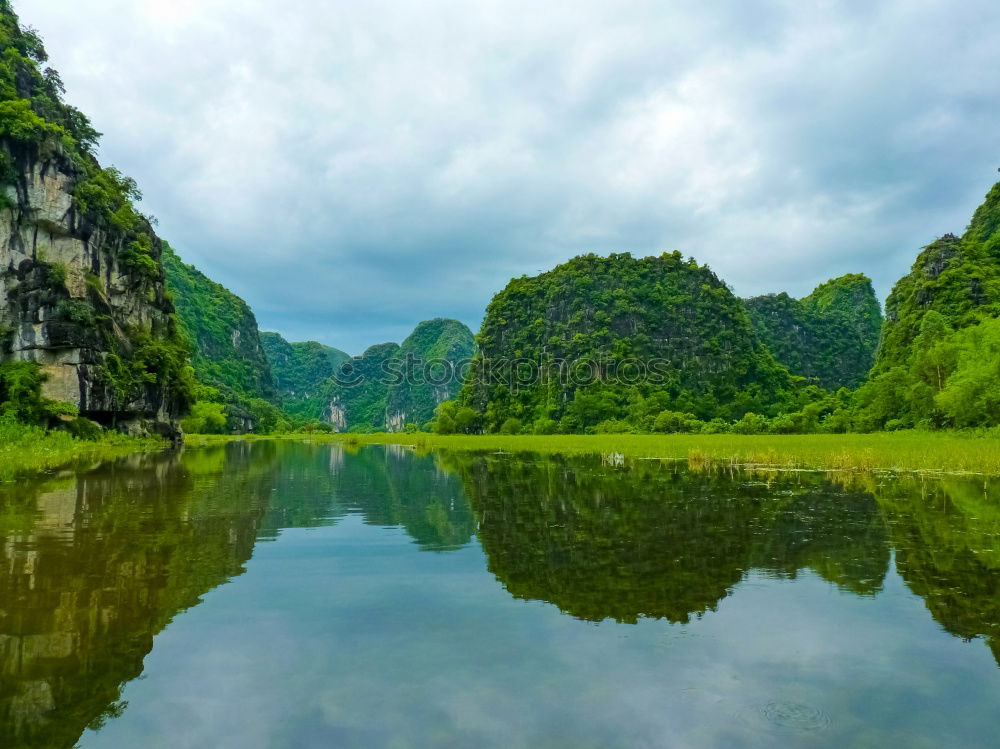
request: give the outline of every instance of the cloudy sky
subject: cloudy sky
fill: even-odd
[[[422,319],[447,315],[477,328],[488,300],[513,276],[536,273],[581,252],[651,254],[674,249],[708,264],[742,296],[782,290],[801,296],[829,277],[855,271],[870,275],[883,298],[922,246],[946,231],[961,231],[1000,167],[1000,47],[991,31],[1000,28],[1000,4],[992,0],[787,0],[628,0],[543,3],[514,0],[349,0],[14,0],[23,22],[39,29],[68,88],[67,100],[87,112],[104,135],[101,157],[137,179],[161,233],[187,259],[249,301],[264,329],[278,330],[292,340],[315,339],[357,354],[370,343],[401,339]]]

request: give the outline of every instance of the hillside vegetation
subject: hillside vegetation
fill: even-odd
[[[195,376],[199,384],[198,401],[185,427],[196,431],[223,430],[230,432],[270,431],[286,420],[280,410],[269,363],[262,346],[255,316],[245,301],[206,276],[194,266],[183,263],[170,246],[164,243],[163,261],[167,283],[176,307],[182,333],[188,341]]]
[[[948,234],[922,249],[909,273],[896,284],[887,301],[885,331],[870,377],[857,394],[857,427],[864,430],[916,427],[934,428],[1000,425],[1000,212],[1000,182],[992,188],[962,237]]]
[[[778,361],[796,375],[800,375],[830,390],[836,390],[842,387],[854,388],[864,381],[873,363],[882,328],[882,312],[870,280],[862,274],[850,274],[823,283],[803,299],[794,299],[785,292],[756,297],[746,300],[754,330]]]
[[[612,428],[624,420],[633,428],[652,429],[657,415],[667,410],[702,420],[736,420],[750,412],[775,415],[794,399],[794,380],[758,340],[744,305],[710,269],[673,252],[656,257],[635,258],[628,254],[579,256],[545,274],[513,280],[490,302],[478,341],[479,351],[458,400],[461,406],[475,412],[470,428],[575,432],[596,427]]]
[[[276,386],[285,411],[294,419],[310,421],[319,420],[326,406],[324,396],[328,383],[338,369],[352,358],[344,352],[313,341],[290,343],[277,333],[262,332],[261,342],[274,376]]]

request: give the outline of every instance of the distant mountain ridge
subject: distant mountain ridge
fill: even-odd
[[[330,424],[336,431],[402,431],[410,424],[421,426],[432,418],[437,404],[454,397],[462,385],[454,371],[457,364],[472,357],[475,345],[472,330],[457,320],[438,318],[420,323],[402,344],[388,343],[372,345],[360,356],[351,358],[343,352],[314,342],[290,344],[277,334],[265,333],[263,339],[287,412],[297,418]],[[432,362],[429,383],[426,370]]]
[[[324,407],[323,394],[327,384],[339,367],[352,358],[344,352],[313,341],[296,343],[290,343],[277,333],[263,332],[261,336],[262,345],[271,367],[277,389],[286,412],[295,418],[310,420],[318,419]]]

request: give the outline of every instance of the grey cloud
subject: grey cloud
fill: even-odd
[[[75,102],[105,134],[101,157],[139,179],[162,232],[185,258],[250,301],[264,328],[278,329],[293,339],[315,338],[355,353],[378,340],[401,340],[419,319],[453,315],[476,327],[490,298],[512,276],[535,273],[580,252],[679,250],[709,264],[742,295],[782,289],[800,295],[822,280],[846,272],[868,272],[884,296],[920,247],[945,231],[960,231],[996,174],[999,50],[984,30],[998,26],[1000,7],[984,0],[949,5],[923,0],[868,2],[586,2],[542,5],[524,2],[338,2],[238,0],[33,0],[18,7],[24,21],[39,28]]]

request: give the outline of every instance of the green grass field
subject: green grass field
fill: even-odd
[[[23,477],[67,467],[117,458],[139,451],[163,449],[167,446],[166,442],[158,438],[138,439],[111,432],[96,441],[79,440],[64,432],[48,431],[40,428],[0,422],[0,482],[7,482]]]
[[[358,445],[385,444],[407,445],[422,449],[435,449],[616,455],[629,458],[652,458],[686,460],[693,463],[738,465],[759,467],[870,471],[881,470],[986,474],[1000,476],[1000,437],[973,434],[938,432],[895,432],[888,433],[829,435],[656,435],[448,436],[425,434],[391,434],[291,435],[283,438]],[[193,445],[235,438],[191,436],[187,442]]]

